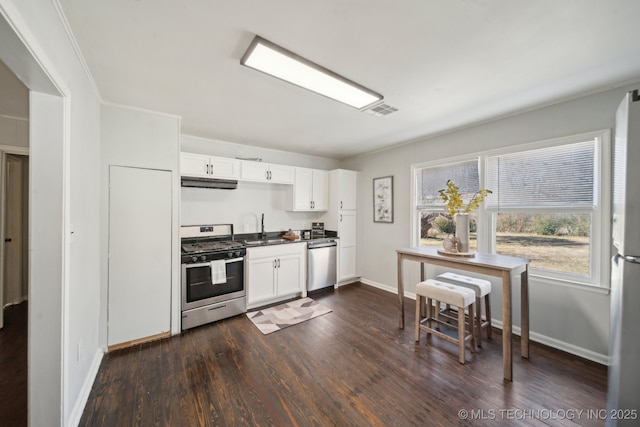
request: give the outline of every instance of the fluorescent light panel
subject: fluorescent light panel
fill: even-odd
[[[304,88],[359,109],[364,108],[383,99],[383,96],[297,55],[256,35],[251,44],[241,59],[241,64],[263,72],[272,76]]]

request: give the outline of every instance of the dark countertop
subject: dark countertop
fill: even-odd
[[[337,239],[337,232],[329,231],[330,230],[325,231],[325,235],[321,237],[314,237],[304,238],[304,231],[296,231],[294,233],[301,236],[299,239],[292,240],[281,238],[286,232],[278,231],[280,232],[266,232],[264,238],[262,238],[260,233],[253,233],[237,234],[233,237],[235,241],[245,244],[248,248],[283,244],[287,244],[305,242],[317,242],[332,239]]]

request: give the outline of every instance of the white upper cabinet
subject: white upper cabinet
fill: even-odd
[[[264,182],[282,184],[292,184],[294,179],[294,168],[290,166],[281,165],[242,160],[240,161],[241,169],[240,179],[245,181]]]
[[[297,211],[327,211],[329,202],[329,175],[327,171],[303,168],[295,168],[294,184],[292,194],[292,210]]]
[[[332,201],[332,209],[333,207],[333,202],[335,202],[335,208],[343,210],[356,210],[357,190],[357,172],[349,170],[340,170],[331,171],[330,185],[330,189]]]
[[[180,156],[180,175],[185,176],[211,178],[234,179],[238,179],[240,166],[238,159],[217,157],[205,155],[183,152]]]

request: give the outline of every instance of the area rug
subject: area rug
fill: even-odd
[[[302,298],[273,307],[245,314],[263,334],[268,334],[331,312],[332,310],[310,298]]]

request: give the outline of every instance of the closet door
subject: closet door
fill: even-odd
[[[171,300],[171,236],[172,213],[171,206],[172,194],[171,171],[111,166],[109,180],[109,248],[108,319],[108,346],[121,347],[170,334]]]

